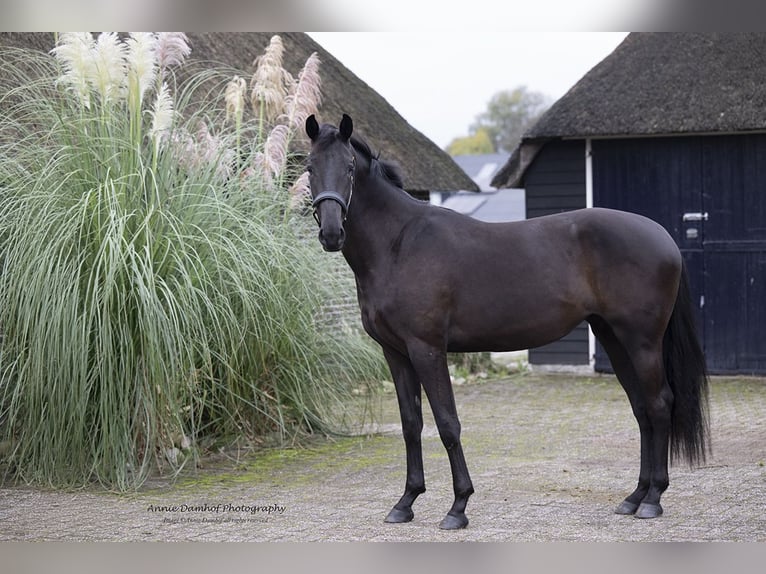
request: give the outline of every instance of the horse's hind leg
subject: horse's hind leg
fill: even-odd
[[[445,350],[419,341],[411,341],[408,345],[408,350],[412,363],[429,400],[440,437],[448,455],[453,479],[454,502],[451,508],[439,526],[443,529],[457,529],[466,527],[469,521],[464,512],[469,498],[474,491],[465,460],[460,440],[461,426],[458,417],[449,375]]]
[[[637,487],[616,509],[617,514],[633,514],[640,518],[655,518],[663,513],[659,500],[669,484],[668,463],[672,402],[672,392],[665,381],[662,359],[662,340],[648,341],[625,335],[618,337],[609,325],[599,318],[590,321],[596,335],[608,354],[616,375],[627,394],[640,430],[641,444],[640,470]]]
[[[385,522],[394,523],[410,522],[414,516],[412,505],[416,498],[425,491],[425,485],[422,455],[421,435],[423,424],[421,402],[421,388],[420,383],[409,359],[392,349],[384,347],[384,355],[388,363],[395,385],[399,406],[406,451],[407,469],[405,492],[401,498],[385,518]]]
[[[631,401],[641,431],[642,459],[646,456],[649,462],[649,486],[635,513],[637,518],[654,518],[664,513],[660,504],[660,498],[669,485],[668,462],[673,394],[665,380],[662,356],[662,338],[653,346],[643,346],[630,352],[639,387],[633,390],[634,397]]]

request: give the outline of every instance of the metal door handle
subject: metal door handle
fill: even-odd
[[[689,212],[683,214],[682,219],[684,222],[695,221],[708,221],[708,212]]]

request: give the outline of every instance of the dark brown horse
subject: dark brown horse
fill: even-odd
[[[696,335],[681,252],[661,225],[635,214],[594,208],[512,223],[485,223],[414,199],[402,190],[402,179],[394,166],[375,157],[365,143],[352,136],[352,120],[345,113],[338,129],[309,117],[305,128],[312,144],[308,167],[320,242],[326,251],[341,251],[355,275],[363,325],[368,334],[381,345],[396,387],[407,457],[406,491],[385,519],[388,523],[413,520],[412,502],[425,490],[421,444],[421,389],[425,391],[452,469],[455,502],[439,526],[450,530],[467,526],[466,503],[474,491],[460,443],[460,427],[445,356],[449,352],[502,351],[536,347],[560,338],[585,319],[607,352],[639,424],[641,440],[640,469],[637,488],[618,506],[616,512],[648,519],[663,514],[659,499],[668,486],[668,456],[685,456],[690,465],[705,459],[707,430],[706,414],[707,378],[703,354]]]

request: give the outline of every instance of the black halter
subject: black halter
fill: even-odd
[[[339,192],[331,190],[324,191],[319,194],[312,200],[313,216],[318,225],[321,225],[317,210],[319,204],[325,200],[333,200],[341,206],[342,214],[342,221],[346,221],[348,209],[350,205],[353,193],[354,181],[354,173],[352,170],[350,177],[349,196],[347,202]],[[355,168],[355,157],[352,155],[352,163]]]

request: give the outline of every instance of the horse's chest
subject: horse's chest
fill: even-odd
[[[385,321],[382,320],[382,316],[379,305],[376,304],[370,301],[364,300],[360,297],[359,303],[362,323],[365,331],[375,338],[380,332],[385,330]]]
[[[373,280],[361,281],[357,278],[357,287],[362,323],[367,333],[380,343],[384,343],[399,349],[404,349],[406,341],[413,337],[425,340],[443,340],[450,312],[449,306],[450,302],[449,291],[441,282],[431,282],[417,276],[416,272],[410,272],[407,278],[417,277],[418,281],[412,280],[402,282],[402,274],[391,273],[376,275]]]
[[[398,338],[391,322],[392,317],[390,301],[367,290],[360,288],[358,291],[361,316],[361,321],[366,332],[377,341],[381,343],[398,344]]]

